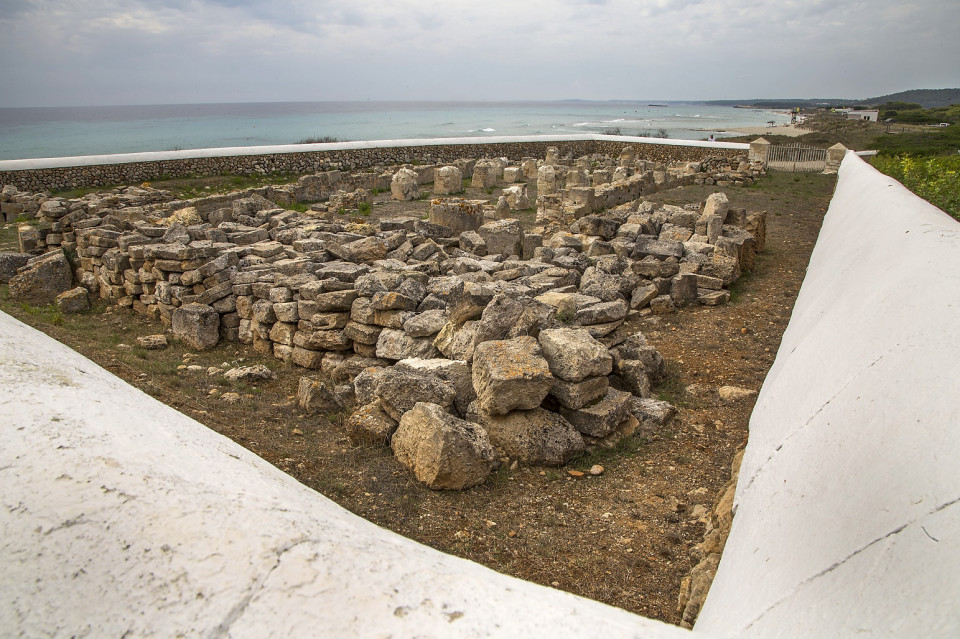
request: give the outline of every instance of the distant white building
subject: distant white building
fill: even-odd
[[[860,120],[877,122],[879,118],[879,110],[858,110],[847,108],[837,108],[835,112],[844,114],[847,119],[854,120]]]

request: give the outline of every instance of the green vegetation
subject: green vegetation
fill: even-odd
[[[285,204],[280,205],[286,209],[296,211],[302,213],[306,212],[309,208],[309,204],[304,202],[292,202]]]
[[[369,202],[362,201],[358,205],[358,211],[360,215],[365,216],[369,216],[371,212],[371,206]]]
[[[897,156],[879,155],[872,160],[872,164],[880,171],[898,180],[913,192],[940,208],[960,221],[960,155],[933,157],[927,157],[916,155],[901,155]]]
[[[177,199],[189,199],[265,186],[289,184],[296,181],[301,175],[296,173],[273,172],[265,175],[257,174],[225,174],[206,176],[193,175],[178,177],[163,175],[150,183],[153,188],[170,191]],[[91,191],[105,190],[105,186]],[[76,197],[64,195],[61,197]]]

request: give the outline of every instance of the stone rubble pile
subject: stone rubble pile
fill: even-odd
[[[401,167],[389,179],[393,199],[417,198],[424,177],[444,180],[438,191],[453,193],[465,173],[485,188],[510,180],[537,179],[537,220],[546,225],[528,233],[515,218],[499,216],[481,201],[441,198],[429,202],[429,220],[402,216],[373,224],[343,221],[331,212],[286,210],[275,203],[325,193],[339,203],[367,201],[365,194],[331,190],[334,183],[357,182],[310,175],[289,187],[269,187],[235,197],[171,204],[165,193],[133,187],[100,199],[46,199],[36,208],[48,228],[44,245],[77,252],[73,273],[64,251],[55,250],[7,268],[13,296],[44,303],[53,300],[81,311],[89,294],[164,322],[181,341],[196,349],[210,349],[222,341],[249,344],[260,354],[320,372],[301,381],[299,399],[303,410],[320,411],[356,406],[347,422],[352,441],[392,446],[397,458],[431,489],[460,489],[481,483],[503,457],[534,465],[562,465],[589,445],[610,444],[642,427],[655,428],[671,418],[672,408],[649,397],[651,385],[665,373],[661,355],[625,323],[632,313],[664,314],[689,304],[720,305],[728,299],[727,290],[764,246],[765,215],[731,208],[723,193],[712,194],[703,205],[680,207],[643,202],[644,188],[690,181],[697,172],[686,165],[675,174],[624,153],[617,164],[608,158],[558,158],[558,153],[510,167],[507,160],[485,159],[447,167]],[[526,204],[526,184],[507,186],[507,210]]]

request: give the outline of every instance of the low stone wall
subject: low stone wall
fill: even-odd
[[[587,136],[583,138],[553,137],[545,139],[523,138],[497,138],[494,142],[476,138],[448,141],[400,141],[280,146],[133,154],[0,162],[0,186],[10,184],[22,190],[38,191],[139,183],[166,177],[225,174],[310,173],[332,170],[350,171],[382,165],[405,164],[446,164],[462,158],[505,157],[515,161],[525,157],[545,157],[548,147],[558,147],[562,156],[576,157],[596,153],[618,156],[625,146],[635,146],[638,158],[661,163],[696,161],[709,157],[724,156],[732,158],[744,154],[749,145],[649,139],[618,136]]]

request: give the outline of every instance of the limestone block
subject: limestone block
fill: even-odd
[[[522,167],[505,167],[503,171],[503,176],[504,182],[511,183],[521,182],[524,178],[524,173]]]
[[[429,214],[429,222],[453,229],[458,234],[467,231],[475,230],[483,224],[483,206],[486,202],[482,200],[465,200],[460,198],[431,199]]]
[[[556,171],[553,166],[546,164],[543,166],[539,167],[537,175],[537,190],[538,198],[544,196],[558,194],[560,189],[559,178]]]
[[[540,331],[539,340],[543,355],[553,376],[571,382],[579,382],[590,376],[606,376],[612,371],[612,357],[606,347],[591,336],[584,329],[559,328]]]
[[[297,398],[299,407],[308,414],[333,411],[339,410],[340,407],[330,386],[324,382],[319,380],[315,380],[304,376],[299,379]]]
[[[477,398],[473,386],[470,366],[465,361],[440,358],[427,359],[417,358],[411,358],[397,362],[395,367],[399,369],[405,369],[427,374],[452,384],[455,390],[454,407],[460,415],[466,414],[468,407]]]
[[[373,402],[362,406],[354,411],[347,421],[347,433],[350,440],[354,445],[365,445],[382,446],[389,445],[391,438],[399,423],[384,411],[380,400],[374,400]]]
[[[629,311],[629,306],[623,298],[609,302],[602,302],[583,307],[578,309],[574,317],[574,322],[580,326],[584,326],[607,323],[617,321],[624,319]]]
[[[0,283],[8,283],[17,273],[18,269],[26,265],[30,259],[30,255],[24,253],[8,252],[0,252]]]
[[[697,275],[690,273],[682,273],[673,277],[671,281],[670,296],[676,306],[685,306],[692,303],[696,303],[698,295],[697,286]]]
[[[429,310],[415,315],[414,315],[404,321],[403,326],[403,330],[413,337],[427,337],[438,334],[448,320],[445,311],[441,310]]]
[[[194,303],[189,303],[176,308],[172,315],[172,328],[174,336],[192,348],[199,350],[206,350],[214,347],[219,341],[219,332],[220,316],[211,306]]]
[[[397,360],[417,357],[427,359],[437,356],[437,350],[434,346],[434,340],[428,337],[424,338],[413,337],[401,330],[386,328],[379,335],[376,346],[376,356],[384,359]]]
[[[531,410],[514,411],[502,416],[490,415],[479,411],[476,415],[491,441],[500,454],[529,465],[542,466],[558,466],[564,464],[585,448],[582,436],[567,420],[558,414],[541,408],[536,408]]]
[[[523,252],[523,238],[524,234],[519,220],[508,218],[484,224],[477,229],[478,234],[482,237],[486,245],[488,255],[521,256]]]
[[[400,168],[394,175],[391,180],[391,195],[393,199],[401,201],[407,201],[419,198],[419,178],[417,173],[411,169],[405,168]]]
[[[480,160],[474,165],[472,180],[472,187],[484,189],[494,187],[498,183],[500,167],[498,163],[492,160]]]
[[[606,395],[609,385],[608,377],[604,376],[588,377],[578,382],[572,382],[557,378],[550,394],[564,407],[570,409],[579,409]]]
[[[594,437],[603,437],[613,432],[617,426],[627,419],[633,405],[633,396],[629,393],[609,388],[606,395],[601,401],[584,408],[573,410],[561,408],[559,412],[564,417],[581,433]]]
[[[481,427],[451,415],[435,404],[420,403],[404,414],[391,440],[391,446],[398,461],[412,472],[417,479],[432,489],[462,490],[482,483],[497,464],[494,450],[485,432]]]
[[[414,407],[419,402],[426,402],[437,405],[447,411],[451,410],[456,394],[456,390],[452,383],[433,376],[421,370],[394,366],[385,370],[378,376],[374,392],[379,399],[383,409],[393,420],[400,420],[403,414]]]
[[[463,192],[462,173],[458,167],[454,166],[444,166],[434,171],[433,193],[437,195],[448,195]]]
[[[59,249],[30,259],[17,275],[13,276],[9,281],[9,290],[13,300],[39,305],[54,303],[59,294],[71,289],[73,278],[72,270],[63,252]]]
[[[69,314],[82,313],[90,308],[87,290],[82,287],[77,287],[59,294],[56,298],[56,306],[62,313]]]
[[[535,180],[538,176],[538,165],[536,159],[530,158],[525,158],[521,163],[521,167],[524,177],[528,180]]]
[[[528,410],[538,407],[551,388],[554,380],[547,362],[543,357],[537,339],[527,336],[506,340],[486,341],[475,348],[473,364],[473,384],[478,397],[479,409],[488,414],[502,415],[514,410]]]
[[[529,197],[526,184],[517,184],[503,190],[503,195],[506,197],[511,209],[515,210],[519,210],[531,208],[532,203]]]

